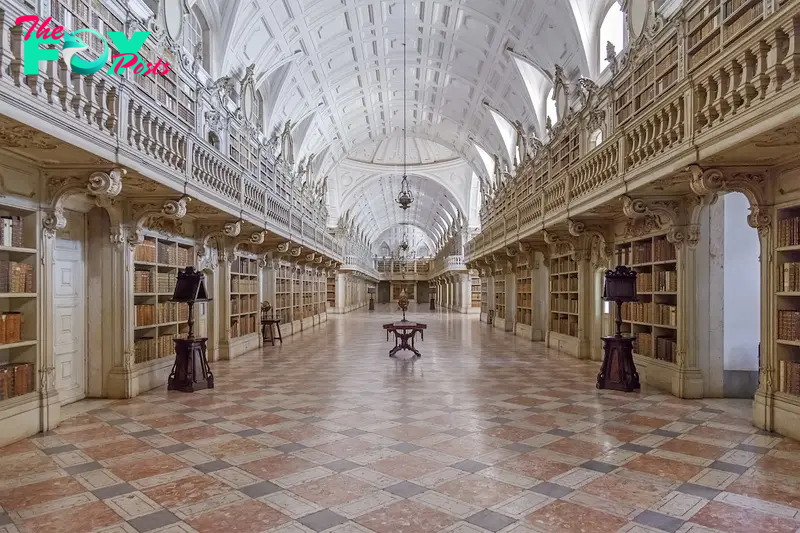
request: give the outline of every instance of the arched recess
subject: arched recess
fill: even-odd
[[[599,24],[596,38],[591,45],[596,48],[596,52],[598,68],[597,73],[603,72],[609,66],[609,62],[607,58],[607,43],[612,43],[617,56],[622,52],[626,44],[625,15],[620,6],[614,0],[608,6],[599,19]]]
[[[187,22],[183,35],[183,47],[191,57],[202,56],[202,60],[200,65],[206,72],[210,72],[212,43],[212,33],[207,19],[201,7],[196,4],[190,8],[189,12],[186,18]]]

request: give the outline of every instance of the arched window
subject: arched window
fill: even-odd
[[[591,133],[589,137],[589,150],[591,150],[602,144],[603,140],[603,134],[602,129],[598,129]]]
[[[194,56],[198,50],[198,45],[202,46],[202,66],[207,72],[209,69],[210,46],[209,35],[209,27],[201,11],[195,6],[190,11],[183,34],[183,45],[189,54]]]
[[[551,88],[547,95],[546,104],[546,116],[550,119],[552,124],[555,125],[559,120],[556,103],[554,97],[554,88]]]
[[[624,13],[615,0],[609,8],[602,22],[599,35],[600,39],[600,60],[601,71],[608,67],[608,63],[606,49],[608,42],[612,43],[617,54],[621,53],[625,45],[624,38]]]

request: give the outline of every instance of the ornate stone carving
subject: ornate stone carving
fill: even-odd
[[[298,246],[289,250],[289,254],[293,257],[298,257],[301,255],[302,251],[302,247]]]
[[[7,148],[33,149],[44,150],[55,150],[59,145],[57,141],[46,134],[24,125],[8,125],[4,123],[0,129],[0,147]]]
[[[691,180],[690,184],[693,191],[700,196],[710,196],[714,198],[721,192],[740,192],[746,196],[750,204],[750,213],[748,217],[748,224],[759,231],[760,236],[766,234],[771,227],[772,219],[770,212],[770,205],[767,200],[768,192],[767,188],[768,184],[764,174],[755,172],[740,172],[717,169],[703,169],[697,165],[692,165],[687,169],[691,174]]]
[[[88,178],[73,177],[61,178],[51,178],[48,182],[47,188],[51,201],[51,206],[43,221],[44,235],[49,238],[54,237],[56,232],[66,227],[66,219],[63,213],[64,203],[69,197],[79,194],[85,194],[93,198],[97,206],[109,209],[111,205],[111,200],[122,191],[122,179],[128,172],[122,168],[114,168],[107,173],[103,172],[92,172]]]
[[[133,204],[132,208],[133,222],[130,233],[127,236],[128,243],[132,247],[142,243],[144,239],[143,231],[146,225],[156,218],[164,219],[175,221],[183,218],[187,212],[187,205],[191,200],[187,195],[177,200],[171,199],[165,200],[161,206],[155,203],[141,203]],[[164,226],[162,225],[160,229],[168,234],[171,228],[182,232],[182,228],[180,229],[175,226]]]
[[[241,221],[237,221],[235,222],[228,222],[223,225],[222,234],[227,237],[231,238],[238,237],[241,232]]]

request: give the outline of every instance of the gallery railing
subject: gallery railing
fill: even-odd
[[[664,22],[652,39],[625,53],[620,70],[604,85],[583,99],[584,107],[568,115],[556,128],[552,139],[518,170],[515,178],[501,187],[481,210],[482,232],[466,244],[466,256],[471,261],[540,231],[543,227],[575,214],[604,197],[647,183],[658,172],[678,170],[696,158],[695,146],[707,146],[725,138],[738,125],[745,126],[780,114],[787,105],[797,105],[800,93],[800,0],[769,0],[732,3],[706,0],[686,3],[674,19]],[[601,128],[606,139],[596,147],[589,148],[590,133]]]

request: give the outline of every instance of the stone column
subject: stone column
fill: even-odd
[[[336,306],[333,311],[336,313],[347,313],[348,297],[347,275],[341,272],[337,272],[336,277],[335,289],[336,291]]]
[[[219,271],[220,289],[218,293],[220,300],[217,308],[220,315],[220,338],[219,355],[221,360],[230,360],[234,357],[231,348],[231,332],[230,319],[232,311],[231,306],[231,288],[230,277],[232,269],[232,262],[236,259],[232,250],[220,251],[218,273]]]
[[[468,272],[459,274],[460,298],[460,312],[465,313],[469,313],[471,305],[471,277]]]

